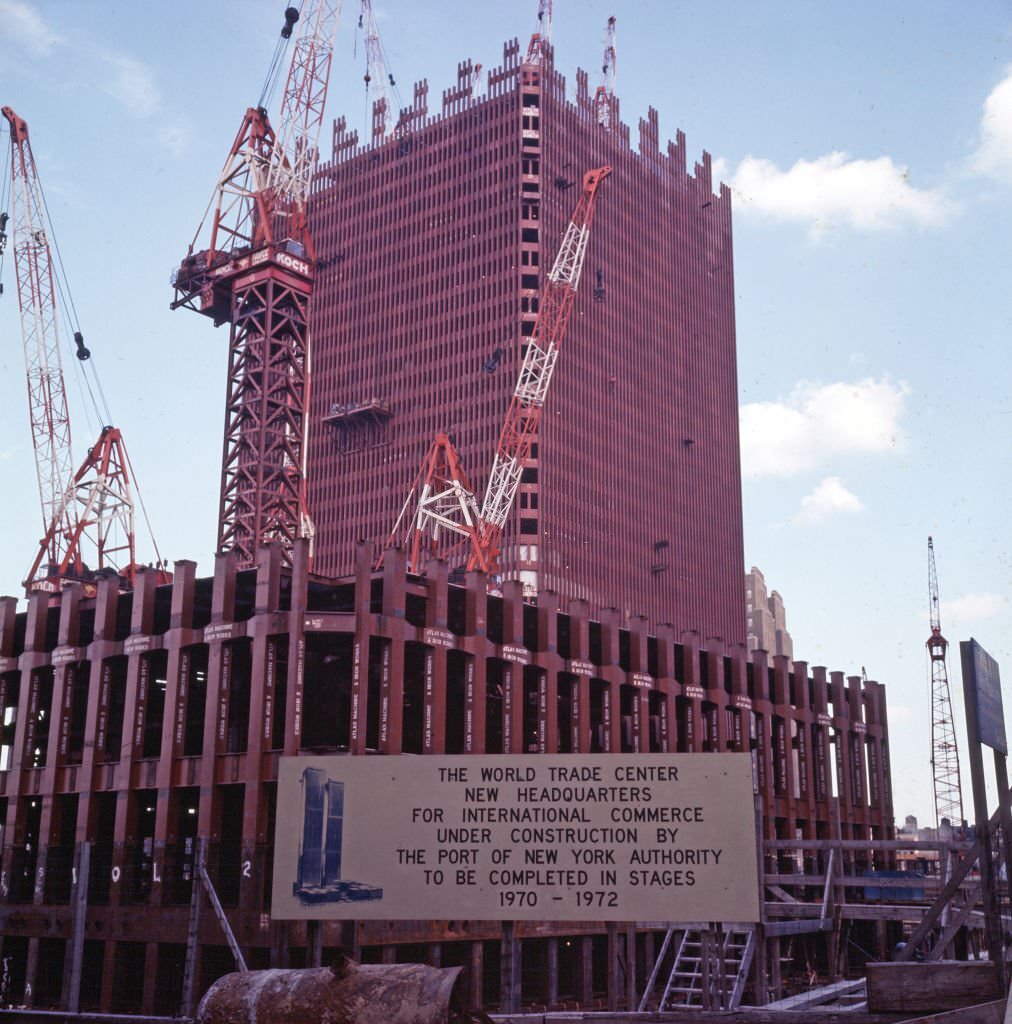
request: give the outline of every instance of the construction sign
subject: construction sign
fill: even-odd
[[[282,758],[279,772],[272,909],[274,919],[317,919],[650,920],[670,922],[755,921],[759,918],[755,821],[751,757],[747,754],[466,756],[311,756]]]

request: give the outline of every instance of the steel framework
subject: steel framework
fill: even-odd
[[[40,544],[40,549],[27,577],[29,588],[56,589],[57,581],[86,578],[86,570],[82,557],[83,541],[97,553],[97,570],[114,569],[128,586],[133,586],[136,569],[134,503],[133,498],[132,469],[121,433],[117,428],[106,426],[65,490],[61,504]],[[55,546],[66,547],[59,562],[46,562]],[[74,523],[72,530],[67,531],[65,523]],[[57,538],[62,534],[61,544],[56,546]]]
[[[941,633],[938,583],[933,544],[933,538],[928,537],[929,597],[931,634],[926,644],[930,662],[932,723],[931,728],[931,757],[936,820],[936,828],[945,819],[958,829],[964,821],[958,751],[947,671],[947,641]]]

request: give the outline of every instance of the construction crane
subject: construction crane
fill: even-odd
[[[410,572],[422,572],[426,558],[448,556],[456,545],[468,545],[467,569],[479,569],[493,578],[497,572],[501,538],[538,430],[538,426],[580,282],[599,188],[612,169],[605,165],[584,174],[582,191],[543,290],[533,333],[527,341],[523,361],[499,439],[494,461],[480,506],[449,435],[439,434],[430,448],[385,548],[401,543],[407,549]]]
[[[11,134],[11,198],[13,215],[12,240],[28,389],[29,411],[44,534],[25,580],[26,590],[60,591],[71,580],[89,585],[97,574],[116,573],[126,587],[133,587],[136,566],[135,551],[134,475],[120,430],[106,425],[75,473],[71,443],[71,425],[62,365],[58,292],[62,292],[64,317],[73,318],[72,327],[77,359],[92,371],[90,381],[86,369],[85,378],[98,419],[103,419],[95,393],[103,396],[65,281],[61,279],[62,267],[31,146],[27,122],[6,105],[1,109]]]
[[[365,80],[367,100],[367,110],[371,105],[372,115],[372,139],[378,141],[386,137],[393,129],[395,112],[400,105],[395,78],[389,70],[372,5],[371,0],[361,0],[361,8],[357,27],[363,31],[366,60]]]
[[[602,74],[601,83],[596,90],[593,102],[598,122],[601,126],[610,131],[612,126],[612,104],[615,94],[617,63],[616,36],[616,16],[609,16],[606,27],[605,44],[602,63]]]
[[[538,29],[531,37],[528,48],[526,59],[526,63],[541,63],[544,55],[544,44],[550,44],[552,28],[552,0],[539,0],[537,19],[538,23]]]
[[[253,565],[259,544],[277,540],[289,559],[293,542],[301,536],[312,540],[313,528],[306,501],[306,465],[310,370],[308,306],[315,279],[315,255],[307,224],[307,202],[316,162],[341,0],[305,0],[301,13],[290,6],[258,106],[247,108],[206,212],[174,279],[173,308],[185,307],[209,316],[216,325],[230,323],[225,424],[218,529],[218,551],[235,551],[240,565]],[[265,106],[276,84],[282,51],[295,30],[300,24],[285,85],[276,133]],[[198,246],[211,212],[206,242]]]
[[[930,621],[931,634],[926,644],[930,662],[932,723],[931,728],[931,752],[936,822],[936,828],[946,818],[954,828],[960,828],[963,822],[963,810],[958,752],[947,671],[947,641],[942,634],[940,624],[939,595],[933,540],[928,536],[928,570]]]

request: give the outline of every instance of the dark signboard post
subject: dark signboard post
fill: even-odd
[[[981,745],[991,746],[993,752],[999,804],[999,814],[1004,840],[1003,858],[1008,872],[1010,863],[1009,848],[1012,825],[1009,802],[1009,786],[1006,767],[1007,745],[998,665],[976,640],[960,641],[961,664],[977,837],[981,849],[980,862],[982,893],[987,915],[986,932],[990,959],[998,965],[1005,985],[1003,945],[992,852],[990,818],[987,806]]]

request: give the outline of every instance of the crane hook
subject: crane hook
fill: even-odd
[[[285,23],[281,31],[281,37],[287,39],[291,37],[294,25],[299,19],[300,15],[297,8],[290,6],[284,11]]]
[[[91,355],[90,351],[85,345],[83,335],[81,331],[75,331],[73,336],[77,349],[76,355],[79,360],[83,362],[89,359]]]

